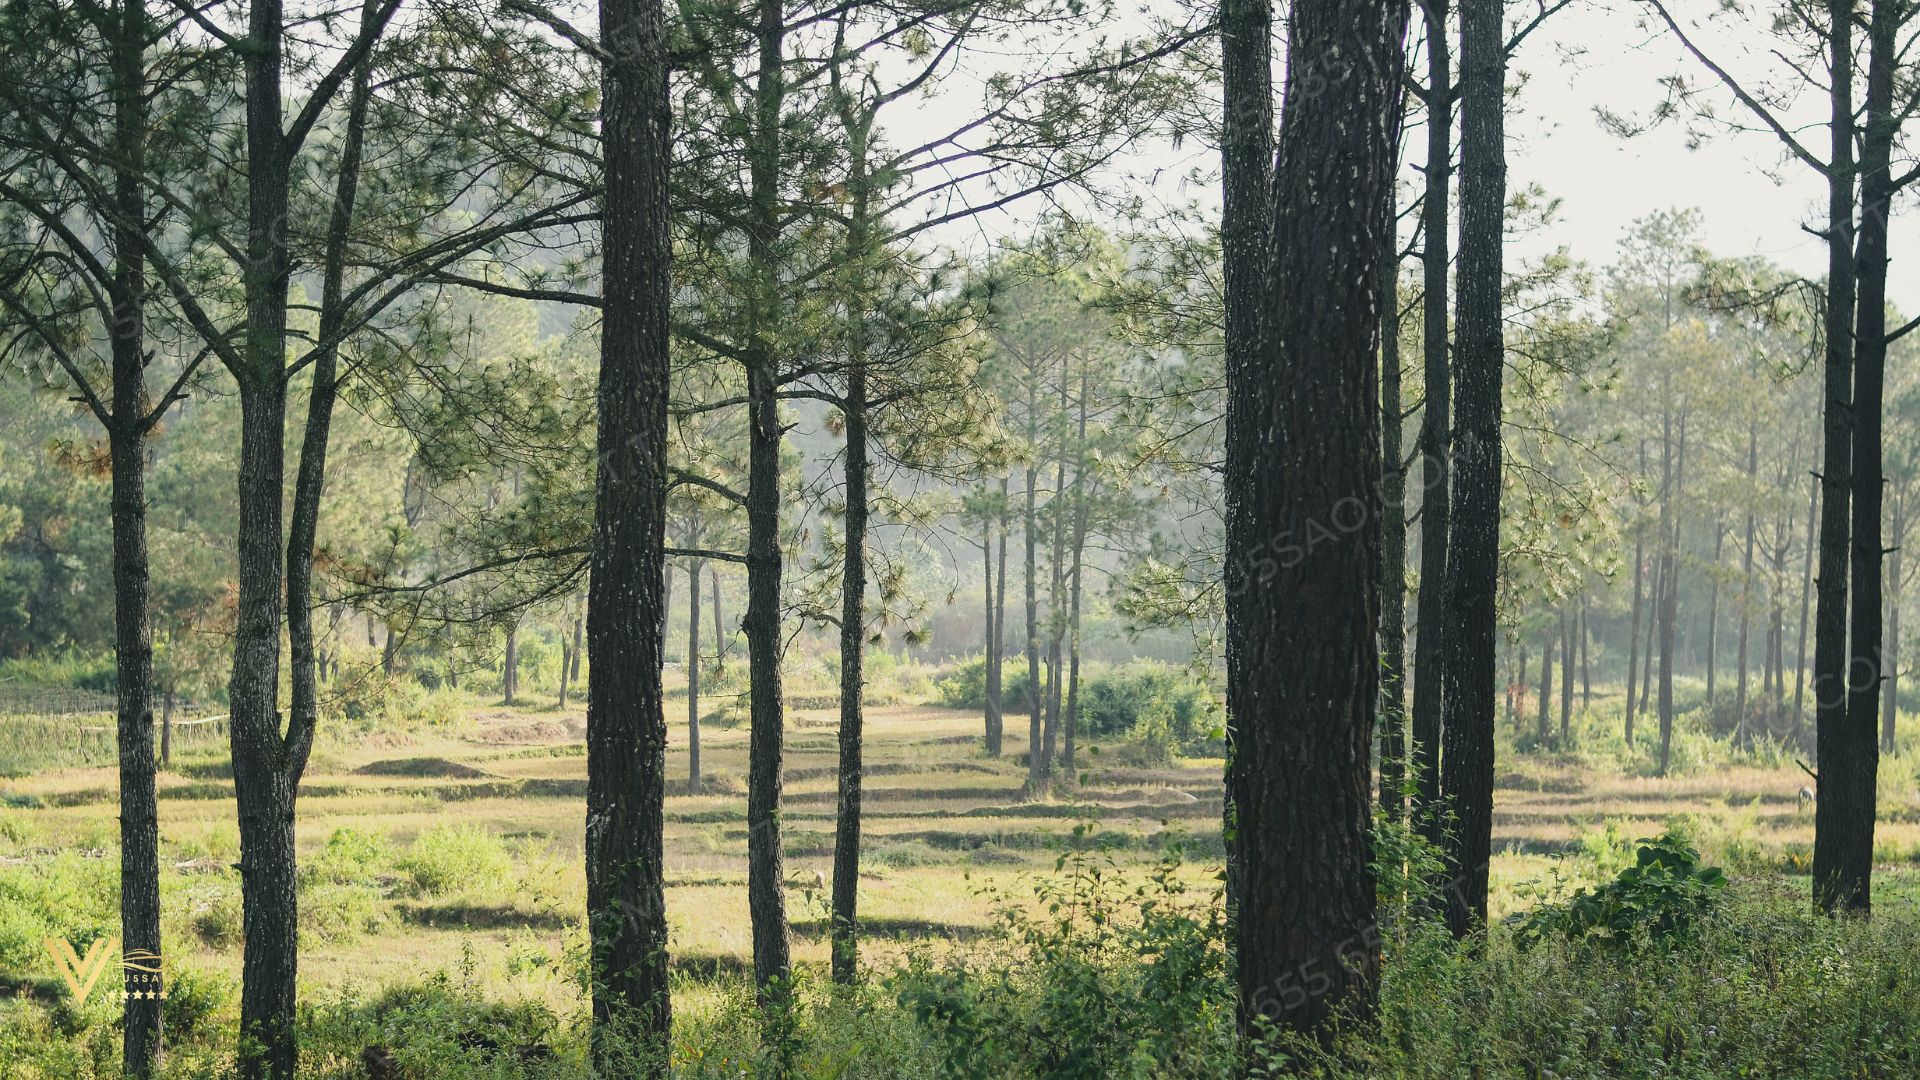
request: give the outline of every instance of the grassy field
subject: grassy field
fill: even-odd
[[[440,971],[489,999],[539,1003],[561,1015],[577,1015],[583,940],[584,713],[466,701],[435,722],[400,733],[332,731],[315,754],[299,799],[304,993],[319,1000],[351,1000]],[[1032,900],[1032,883],[1054,873],[1062,851],[1097,844],[1140,879],[1171,838],[1186,845],[1180,878],[1199,895],[1218,888],[1221,760],[1197,759],[1149,768],[1127,741],[1088,747],[1080,780],[1043,801],[1026,798],[1022,763],[981,754],[976,713],[921,705],[881,705],[870,708],[862,908],[869,966],[884,970],[910,951],[962,947],[994,931],[999,912]],[[1584,750],[1520,755],[1503,748],[1495,816],[1494,909],[1498,916],[1528,907],[1554,888],[1608,876],[1631,859],[1631,840],[1679,827],[1730,873],[1802,890],[1814,822],[1797,795],[1806,778],[1790,760],[1764,754],[1721,757],[1692,744],[1685,773],[1662,779],[1626,763],[1599,705],[1581,720]],[[81,942],[116,933],[115,773],[102,759],[111,743],[67,733],[53,743],[69,761],[0,780],[0,982],[29,998],[57,999],[59,985],[41,943],[49,935]],[[736,983],[748,960],[744,841],[746,727],[704,726],[705,794],[686,796],[685,720],[673,724],[666,840],[672,959],[697,1007],[702,985]],[[241,923],[232,783],[221,739],[194,735],[160,779],[163,898],[173,978],[218,987],[239,977]],[[804,707],[790,711],[784,819],[796,960],[824,968],[823,920],[832,847],[836,712]],[[1876,884],[1882,911],[1909,911],[1920,877],[1920,799],[1907,759],[1887,762]],[[0,748],[102,718],[0,718]]]

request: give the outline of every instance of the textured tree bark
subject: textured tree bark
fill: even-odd
[[[1579,658],[1581,681],[1581,701],[1583,709],[1590,708],[1592,700],[1592,689],[1589,647],[1592,635],[1590,624],[1590,607],[1588,598],[1583,596],[1578,619]]]
[[[1504,218],[1506,187],[1504,100],[1507,56],[1501,0],[1463,0],[1461,7],[1461,233],[1456,324],[1456,423],[1453,440],[1453,480],[1448,561],[1449,614],[1444,658],[1442,791],[1457,823],[1448,851],[1447,923],[1457,938],[1486,925],[1494,774],[1494,696],[1501,471],[1502,374],[1505,366],[1502,312]]]
[[[1540,687],[1537,706],[1536,741],[1544,747],[1550,735],[1550,711],[1553,692],[1554,665],[1559,635],[1556,628],[1550,628],[1543,633],[1544,640],[1540,678]]]
[[[1634,742],[1634,723],[1637,700],[1640,655],[1639,651],[1645,557],[1644,533],[1636,529],[1634,552],[1634,579],[1628,640],[1629,648],[1624,719],[1624,741],[1630,751]],[[1644,476],[1646,471],[1645,443],[1642,439],[1639,450],[1640,475]]]
[[[1423,211],[1423,358],[1425,405],[1417,443],[1421,461],[1420,572],[1415,618],[1416,625],[1412,709],[1412,765],[1416,778],[1415,816],[1430,842],[1441,842],[1445,816],[1440,814],[1445,632],[1448,623],[1451,384],[1449,349],[1450,200],[1452,167],[1453,80],[1448,0],[1431,0],[1423,6],[1428,67],[1426,91],[1427,133]]]
[[[1643,660],[1639,686],[1640,700],[1640,712],[1643,717],[1651,707],[1653,679],[1655,664],[1654,655],[1660,598],[1664,595],[1664,566],[1657,550],[1652,555],[1653,576],[1647,601],[1648,609],[1644,637],[1641,642]]]
[[[585,622],[584,603],[576,609],[572,630],[573,645],[572,656],[568,672],[570,684],[577,688],[580,683],[582,662],[584,651],[584,626]]]
[[[508,706],[514,706],[518,688],[517,683],[518,653],[517,642],[518,623],[509,623],[506,632],[502,671],[502,681],[503,703]]]
[[[861,837],[863,746],[863,653],[865,641],[865,544],[869,516],[866,373],[857,360],[849,370],[843,411],[846,435],[845,488],[845,550],[842,585],[839,747],[836,826],[833,863],[831,937],[831,977],[837,984],[852,985],[857,976],[857,908]]]
[[[779,419],[778,364],[770,339],[778,320],[778,283],[774,278],[775,243],[779,234],[779,185],[784,78],[785,23],[780,0],[759,0],[756,32],[759,72],[755,90],[750,162],[749,257],[758,270],[746,367],[749,428],[748,552],[748,601],[745,624],[749,655],[750,713],[748,820],[748,892],[756,988],[763,1006],[773,1010],[787,999],[790,980],[790,953],[784,894],[783,854],[779,816],[784,733],[781,630],[780,456],[783,434]]]
[[[1381,206],[1394,169],[1407,7],[1403,3],[1297,0],[1288,11],[1288,80],[1270,206],[1267,271],[1258,293],[1266,313],[1255,350],[1230,344],[1228,432],[1228,639],[1229,791],[1236,818],[1230,845],[1241,878],[1234,927],[1241,1030],[1251,1037],[1264,1022],[1328,1039],[1337,1014],[1363,1023],[1376,1002],[1379,961],[1370,837],[1373,800],[1368,766],[1377,704],[1381,473],[1376,345],[1380,322]],[[1234,82],[1226,94],[1228,117],[1249,106],[1246,83]],[[1326,80],[1317,65],[1339,56],[1343,78]]]
[[[709,568],[709,575],[713,612],[716,660],[716,671],[723,671],[729,637],[724,627],[724,620],[722,610],[722,595],[717,568]]]
[[[688,756],[688,794],[693,797],[702,794],[700,711],[701,681],[700,665],[701,575],[705,561],[696,559],[690,563],[687,574],[688,578],[689,612],[687,654],[689,751]]]
[[[1220,15],[1224,109],[1221,146],[1223,190],[1221,225],[1223,260],[1224,367],[1229,383],[1252,378],[1260,362],[1259,326],[1265,311],[1264,282],[1267,257],[1268,204],[1273,157],[1272,0],[1222,0]],[[1251,425],[1234,422],[1235,397],[1229,392],[1224,489],[1229,493],[1248,489],[1255,479],[1257,432]],[[1231,842],[1238,827],[1233,788],[1228,785],[1223,802],[1223,835],[1226,839],[1225,906],[1231,937],[1236,920],[1241,883],[1237,843]],[[1240,513],[1241,501],[1228,494],[1225,510],[1225,539],[1228,551],[1250,551],[1260,542],[1255,519]],[[1231,601],[1225,605],[1228,679],[1232,684],[1241,608]],[[1229,558],[1224,569],[1228,594],[1248,587]]]
[[[325,482],[332,418],[339,388],[338,345],[318,348],[313,359],[309,402],[288,525],[286,579],[291,721],[289,728],[294,750],[291,779],[296,791],[318,719],[318,675],[312,618],[313,601],[312,570],[319,515]],[[358,64],[353,77],[323,261],[319,338],[323,343],[336,341],[347,315],[344,297],[349,238],[357,200],[366,122],[371,93],[371,60]],[[383,667],[391,675],[397,645],[390,629]],[[363,6],[363,17],[371,17],[374,8],[370,2]]]
[[[1006,614],[1007,542],[1010,522],[1009,477],[1003,476],[1000,483],[999,498],[999,532],[997,546],[997,582],[992,580],[993,574],[989,569],[989,587],[993,599],[990,614],[990,631],[986,655],[986,689],[992,723],[987,749],[989,755],[997,759],[1003,753],[1005,720],[1003,689],[1004,651]]]
[[[1685,468],[1687,433],[1687,418],[1684,413],[1680,416],[1677,454],[1663,453],[1664,493],[1662,503],[1662,562],[1657,626],[1659,631],[1657,702],[1660,740],[1659,755],[1659,775],[1665,776],[1669,770],[1674,712],[1673,685],[1677,619],[1679,538],[1680,524],[1677,504],[1681,494]]]
[[[1066,516],[1069,501],[1066,497],[1066,452],[1063,439],[1055,454],[1056,477],[1048,508],[1051,554],[1049,569],[1047,668],[1047,687],[1042,746],[1043,759],[1042,776],[1050,785],[1055,770],[1063,699],[1063,649],[1065,633],[1065,582],[1066,532],[1069,526]],[[1065,416],[1068,406],[1068,361],[1062,358],[1058,394],[1059,415]]]
[[[1824,725],[1820,734],[1820,771],[1823,782],[1817,807],[1814,861],[1815,898],[1820,910],[1870,914],[1879,753],[1879,710],[1884,659],[1882,518],[1885,483],[1882,440],[1887,333],[1885,317],[1890,214],[1895,185],[1891,172],[1891,157],[1901,118],[1896,111],[1894,82],[1899,61],[1901,27],[1910,16],[1906,4],[1875,0],[1869,20],[1865,115],[1859,172],[1861,209],[1858,225],[1851,466],[1851,605],[1844,723]]]
[[[560,642],[562,653],[558,681],[557,707],[563,711],[567,708],[569,688],[569,674],[572,658],[572,648],[570,640],[565,636],[566,626],[563,621],[560,628]]]
[[[150,605],[151,584],[146,531],[145,450],[150,404],[144,378],[146,271],[139,225],[148,216],[143,185],[147,120],[145,64],[149,24],[142,0],[125,0],[101,27],[110,49],[115,150],[121,163],[111,177],[116,218],[110,291],[111,411],[105,417],[111,467],[112,570],[115,594],[116,717],[121,850],[120,869],[121,936],[123,956],[147,951],[159,965],[162,949],[158,864],[158,831],[153,730],[154,681]],[[159,1069],[164,1031],[160,1000],[127,1000],[124,1006],[123,1065],[127,1077],[144,1080]],[[162,761],[170,757],[170,722],[162,736]]]
[[[995,636],[995,604],[993,562],[993,521],[991,516],[983,515],[980,545],[982,553],[983,588],[983,647],[982,651],[983,697],[983,747],[990,757],[998,757],[1000,749],[999,729],[1002,723],[996,691],[994,646]]]
[[[1746,516],[1741,590],[1737,664],[1738,684],[1736,695],[1736,743],[1751,739],[1748,727],[1748,680],[1750,617],[1752,594],[1756,515],[1750,504]],[[1757,426],[1750,425],[1747,475],[1751,485],[1757,473]]]
[[[175,697],[173,687],[169,685],[164,692],[162,698],[162,729],[160,759],[162,767],[170,766],[170,758],[172,719]]]
[[[1903,549],[1906,530],[1906,492],[1904,487],[1894,488],[1887,576],[1889,585],[1886,605],[1887,639],[1891,643],[1885,667],[1885,699],[1882,712],[1881,749],[1882,754],[1898,755],[1897,730],[1901,600],[1903,591]]]
[[[1081,365],[1076,439],[1077,443],[1074,487],[1072,539],[1069,548],[1071,567],[1069,578],[1068,647],[1068,665],[1061,765],[1070,783],[1078,783],[1075,768],[1079,706],[1084,549],[1089,526],[1089,500],[1086,488],[1088,463],[1088,407],[1089,373],[1087,362],[1083,360]]]
[[[1046,763],[1042,741],[1042,686],[1040,678],[1040,649],[1037,590],[1037,550],[1038,528],[1037,499],[1037,468],[1034,458],[1038,435],[1037,400],[1034,384],[1038,373],[1030,370],[1027,382],[1027,442],[1029,457],[1026,470],[1024,538],[1025,544],[1025,619],[1028,678],[1026,693],[1029,710],[1029,752],[1027,785],[1030,795],[1042,795],[1046,788]]]
[[[1811,478],[1804,546],[1796,659],[1794,703],[1790,726],[1790,739],[1796,746],[1800,743],[1804,725],[1804,698],[1807,670],[1807,643],[1809,627],[1809,611],[1814,589],[1812,574],[1814,554],[1817,546],[1815,530],[1822,481],[1818,475]]]
[[[1717,646],[1719,637],[1720,591],[1719,569],[1723,560],[1726,531],[1723,522],[1716,521],[1713,563],[1713,572],[1710,576],[1707,642],[1706,691],[1706,702],[1710,710],[1716,702]]]
[[[1577,619],[1571,612],[1563,609],[1560,616],[1562,641],[1561,648],[1561,692],[1559,724],[1560,730],[1560,749],[1570,748],[1570,724],[1574,683],[1574,666],[1576,647],[1574,638]]]
[[[595,519],[585,628],[592,675],[587,691],[588,788],[585,839],[595,1069],[608,1075],[667,1076],[670,1009],[662,841],[667,742],[663,694],[667,421],[671,268],[668,191],[671,145],[665,20],[659,0],[601,0],[600,34],[609,51],[602,62],[604,308],[599,376]]]
[[[1378,794],[1382,810],[1398,822],[1405,808],[1405,779],[1407,768],[1405,617],[1406,607],[1406,470],[1404,466],[1399,295],[1399,254],[1397,184],[1389,186],[1384,205],[1380,356],[1382,447],[1382,552],[1380,574],[1381,613],[1379,634],[1382,646]]]
[[[235,1066],[242,1080],[292,1080],[297,1056],[294,1025],[297,949],[293,787],[281,763],[282,741],[278,708],[283,536],[286,305],[290,260],[286,232],[290,165],[282,123],[282,6],[279,0],[257,0],[251,5],[245,58],[248,215],[244,285],[246,316],[241,367],[235,374],[241,409],[241,442],[238,467],[236,632],[229,690],[229,738],[234,768],[241,860],[244,935],[239,1050]]]
[[[1828,174],[1829,211],[1826,237],[1829,249],[1825,335],[1826,340],[1818,577],[1816,581],[1813,676],[1816,748],[1823,772],[1830,751],[1844,760],[1849,748],[1848,673],[1849,514],[1851,505],[1853,440],[1854,318],[1857,306],[1857,265],[1854,259],[1854,141],[1857,131],[1853,98],[1854,67],[1852,34],[1856,5],[1850,0],[1828,0],[1832,148]],[[1858,809],[1839,788],[1852,780],[1844,761],[1819,787],[1813,872],[1815,905],[1824,910],[1846,907],[1852,898],[1853,842],[1840,834],[1850,831]]]

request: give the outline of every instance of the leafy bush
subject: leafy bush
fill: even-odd
[[[172,1040],[188,1038],[214,1027],[214,1020],[234,998],[234,988],[230,981],[219,975],[191,967],[175,969],[170,963],[163,1009],[163,1017],[167,1039]]]
[[[967,1079],[1010,1076],[1063,1079],[1225,1075],[1234,1054],[1231,988],[1226,975],[1223,920],[1217,893],[1196,901],[1180,877],[1181,851],[1172,846],[1142,884],[1129,888],[1108,850],[1072,851],[1060,856],[1055,876],[1035,882],[1033,903],[1009,902],[1000,909],[1003,940],[980,955],[960,958],[914,953],[890,979],[898,1004],[938,1034],[945,1076]],[[1083,824],[1074,833],[1083,837],[1093,828]]]
[[[1699,853],[1682,838],[1669,833],[1659,838],[1639,840],[1635,864],[1620,871],[1613,880],[1597,888],[1579,890],[1561,904],[1544,906],[1511,919],[1516,935],[1522,943],[1552,936],[1613,947],[1631,947],[1642,942],[1665,948],[1687,935],[1725,888],[1728,880],[1718,867],[1701,867]]]
[[[1116,667],[1083,672],[1080,687],[1080,738],[1087,739],[1130,737],[1146,744],[1145,758],[1151,763],[1163,763],[1176,754],[1218,753],[1217,706],[1209,689],[1182,669],[1156,661],[1137,661]],[[936,682],[940,703],[953,708],[981,709],[985,706],[985,659],[976,657],[956,665],[948,676]],[[1025,665],[1008,664],[1003,670],[1002,701],[1010,711],[1024,702],[1028,683]]]
[[[507,877],[512,871],[511,861],[500,840],[482,827],[455,825],[426,830],[416,838],[398,866],[409,876],[416,891],[430,896],[454,891],[466,884],[496,882]]]
[[[392,843],[384,833],[341,827],[333,832],[322,849],[302,862],[301,873],[308,881],[346,885],[366,883],[393,863],[394,852]]]
[[[986,701],[986,666],[984,657],[975,657],[956,664],[947,676],[936,680],[934,684],[940,704],[950,708],[984,709]],[[1028,680],[1025,665],[1008,662],[1002,668],[1002,702],[1010,711],[1014,703],[1025,702]]]

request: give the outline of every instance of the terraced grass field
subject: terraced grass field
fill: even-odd
[[[298,829],[302,860],[303,981],[313,990],[343,992],[450,970],[513,995],[576,1001],[570,983],[582,942],[585,759],[581,711],[523,711],[473,703],[462,720],[409,733],[329,738],[317,753],[301,792]],[[999,907],[1030,895],[1026,879],[1049,872],[1066,844],[1107,843],[1120,861],[1150,861],[1171,837],[1186,844],[1185,873],[1206,884],[1220,871],[1220,760],[1183,760],[1162,768],[1134,766],[1126,743],[1087,749],[1079,786],[1062,784],[1049,799],[1029,799],[1021,760],[981,755],[975,713],[897,704],[870,708],[862,910],[872,958],[911,942],[965,941],[990,926]],[[1793,765],[1708,767],[1669,780],[1599,771],[1575,755],[1505,755],[1495,818],[1495,914],[1524,906],[1550,874],[1589,880],[1633,840],[1681,823],[1709,855],[1739,873],[1804,874],[1813,817],[1797,796],[1805,777]],[[0,979],[22,988],[46,987],[53,973],[40,944],[43,936],[113,934],[115,927],[115,774],[105,763],[44,768],[0,783]],[[704,727],[705,793],[687,796],[685,721],[673,726],[666,845],[673,962],[690,976],[743,970],[749,949],[744,846],[746,728]],[[163,896],[173,966],[237,976],[241,925],[232,785],[222,740],[197,737],[162,776]],[[784,821],[797,960],[822,964],[834,810],[836,712],[817,708],[790,712]],[[1920,849],[1920,819],[1894,777],[1880,834],[1882,893],[1908,895]]]

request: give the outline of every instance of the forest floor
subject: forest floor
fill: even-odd
[[[509,995],[577,1002],[569,983],[583,939],[584,712],[474,705],[463,719],[413,732],[328,738],[303,782],[297,827],[303,867],[301,980],[311,989],[346,993],[445,970]],[[861,909],[873,958],[912,943],[962,942],[988,929],[1002,906],[1032,900],[1031,884],[1068,844],[1107,843],[1121,867],[1149,865],[1170,836],[1188,845],[1182,875],[1212,888],[1220,868],[1220,760],[1184,760],[1166,767],[1115,764],[1131,757],[1120,743],[1085,753],[1081,784],[1040,802],[1026,799],[1021,761],[982,756],[977,713],[893,704],[869,708]],[[1538,881],[1589,881],[1638,838],[1679,826],[1731,873],[1804,875],[1814,820],[1797,795],[1806,777],[1793,765],[1708,767],[1666,779],[1606,772],[1576,755],[1504,755],[1499,771],[1493,872],[1496,916],[1530,904]],[[39,938],[114,927],[116,795],[113,769],[96,764],[45,768],[0,781],[0,982],[24,986],[52,976]],[[673,963],[690,974],[744,970],[749,950],[744,848],[746,726],[703,726],[704,794],[686,796],[686,727],[672,722],[666,854]],[[224,739],[185,738],[160,783],[164,911],[171,965],[237,976],[240,962],[237,839]],[[837,712],[812,707],[790,711],[784,821],[796,960],[825,964],[824,918],[833,839]],[[1878,889],[1889,898],[1916,894],[1920,813],[1894,798],[1880,827]]]

